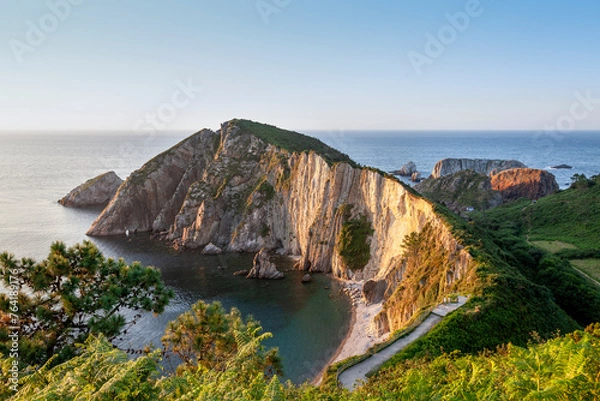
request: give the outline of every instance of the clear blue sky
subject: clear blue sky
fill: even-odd
[[[436,55],[417,75],[407,55],[412,51],[424,54],[428,33],[437,36],[440,29],[450,26],[445,13],[465,12],[467,1],[251,0],[128,0],[81,0],[69,10],[60,7],[64,21],[52,16],[51,4],[61,4],[70,0],[28,1],[1,0],[0,23],[0,130],[42,129],[47,130],[77,129],[128,130],[147,124],[146,115],[156,113],[162,105],[164,129],[195,130],[204,127],[217,128],[219,123],[235,117],[248,118],[298,130],[403,129],[517,129],[538,130],[568,114],[578,92],[600,99],[600,5],[597,0],[552,1],[480,0],[480,15],[471,18],[467,27],[449,39],[442,55]],[[600,129],[600,100],[582,117],[577,118],[574,129]],[[180,93],[176,98],[179,105],[171,119],[173,94],[178,90],[177,80],[203,88],[189,103]],[[28,41],[28,31],[45,23],[48,32],[42,40]],[[278,10],[267,17],[267,24],[256,5],[270,4]]]

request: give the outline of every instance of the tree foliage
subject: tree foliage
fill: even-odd
[[[48,258],[38,263],[31,259],[16,260],[13,255],[6,253],[0,254],[0,272],[5,285],[18,291],[18,303],[8,294],[0,294],[0,314],[3,318],[18,317],[19,339],[19,349],[21,361],[28,364],[42,364],[55,354],[59,355],[57,362],[71,356],[76,342],[82,342],[91,334],[103,334],[109,339],[118,335],[129,321],[120,313],[123,309],[151,311],[160,314],[173,294],[162,282],[160,272],[152,267],[144,267],[138,261],[128,266],[123,259],[106,259],[94,244],[87,241],[68,248],[61,242],[53,243]],[[0,351],[7,356],[9,326],[3,324],[0,328]]]
[[[166,351],[171,352],[180,358],[183,363],[179,368],[180,373],[184,370],[194,371],[200,368],[224,371],[236,355],[245,354],[244,362],[250,371],[262,371],[267,377],[281,372],[281,364],[277,349],[266,350],[261,344],[263,340],[271,336],[270,333],[262,333],[262,328],[258,322],[251,317],[243,319],[238,309],[232,308],[228,314],[219,302],[209,304],[199,301],[175,320],[169,323],[162,341]],[[252,343],[252,353],[247,353],[247,348],[240,349],[238,345]]]

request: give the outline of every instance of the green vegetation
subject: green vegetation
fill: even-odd
[[[345,162],[355,167],[359,166],[346,155],[333,148],[332,148],[315,138],[291,131],[286,130],[273,126],[248,120],[239,119],[231,121],[239,127],[242,132],[251,134],[259,138],[268,143],[290,152],[308,152],[313,151],[324,158],[330,165],[340,162]]]
[[[235,339],[237,351],[229,358],[223,370],[200,368],[195,371],[186,370],[175,375],[161,376],[159,352],[154,351],[135,360],[128,360],[126,354],[113,348],[105,338],[92,336],[79,347],[78,356],[57,366],[45,365],[37,371],[31,370],[23,372],[19,391],[15,393],[5,383],[11,361],[7,359],[0,360],[3,382],[0,386],[0,397],[13,401],[46,400],[165,400],[281,401],[285,400],[314,401],[437,400],[537,400],[545,399],[596,400],[600,397],[600,325],[596,324],[587,328],[585,332],[579,331],[563,337],[557,337],[545,343],[531,344],[526,349],[510,345],[476,356],[457,353],[445,354],[434,359],[422,359],[405,362],[381,372],[378,379],[352,393],[332,387],[321,389],[307,385],[295,386],[290,383],[282,384],[277,376],[266,375],[252,363],[248,363],[248,357],[259,352],[264,336],[236,334]]]
[[[183,362],[178,369],[179,374],[185,371],[196,372],[199,367],[209,370],[223,371],[227,369],[227,365],[240,351],[235,337],[242,334],[258,338],[268,338],[270,334],[264,335],[259,333],[263,330],[259,323],[252,318],[242,319],[240,311],[233,307],[228,314],[218,301],[209,305],[200,300],[192,306],[191,310],[179,316],[176,320],[169,323],[162,341],[165,350],[178,356]],[[277,348],[267,351],[262,347],[257,347],[246,362],[262,372],[266,372],[270,375],[281,374],[282,370]]]
[[[431,200],[445,205],[457,213],[463,211],[468,207],[472,207],[476,210],[485,210],[498,205],[503,201],[498,192],[492,190],[490,180],[486,175],[476,173],[472,170],[464,170],[454,174],[434,179],[427,180],[417,185],[417,189],[426,197]]]
[[[510,345],[500,348],[494,353],[487,352],[476,356],[457,353],[446,354],[432,360],[426,359],[407,361],[382,372],[376,381],[371,382],[354,394],[354,399],[373,400],[577,400],[597,400],[600,396],[600,325],[590,326],[585,332],[576,332],[565,337],[556,338],[546,343],[531,345],[526,349]]]
[[[530,241],[534,246],[538,247],[551,253],[557,253],[563,250],[568,249],[578,249],[574,245],[565,243],[561,241]]]
[[[576,260],[571,260],[571,264],[585,273],[600,283],[600,259],[585,259],[581,260],[575,259]]]
[[[523,200],[488,211],[478,219],[497,225],[503,222],[512,222],[518,235],[533,241],[559,241],[573,245],[580,249],[598,249],[600,245],[598,241],[600,237],[600,187],[600,177],[596,176],[589,180],[582,181],[581,177],[576,180],[571,188],[541,199],[533,205],[531,201]]]
[[[17,300],[4,293],[0,295],[0,321],[11,322],[13,318],[18,318],[20,362],[24,364],[41,364],[52,358],[55,363],[66,360],[74,354],[74,343],[84,341],[89,334],[102,334],[109,338],[115,338],[128,322],[119,312],[125,309],[150,311],[160,314],[173,295],[172,291],[164,287],[159,270],[136,263],[128,265],[122,260],[105,259],[101,252],[89,241],[68,248],[61,242],[53,243],[48,258],[38,263],[31,259],[16,260],[14,256],[7,253],[0,254],[0,272],[4,284],[13,292],[18,292]],[[7,356],[10,352],[9,341],[9,324],[2,324],[0,328],[0,353]]]
[[[337,247],[339,255],[346,266],[352,270],[359,270],[364,268],[370,259],[371,255],[370,250],[370,238],[374,231],[367,217],[361,214],[355,218],[350,218],[353,206],[345,204],[340,206],[338,210],[344,221],[337,239]]]

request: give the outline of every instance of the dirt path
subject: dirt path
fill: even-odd
[[[464,297],[460,297],[458,303],[444,304],[440,305],[418,326],[409,335],[398,340],[388,347],[376,354],[341,373],[338,378],[343,387],[349,390],[352,390],[366,380],[366,374],[372,370],[380,366],[410,344],[427,333],[441,321],[443,317],[462,306],[467,302],[468,298]]]

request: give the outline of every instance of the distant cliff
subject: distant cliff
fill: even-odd
[[[106,206],[116,193],[123,181],[112,171],[103,174],[91,179],[80,185],[68,193],[65,197],[61,198],[58,202],[63,205],[69,207],[79,207]]]
[[[495,174],[501,171],[514,168],[526,168],[527,166],[520,162],[515,160],[500,160],[478,159],[458,159],[448,158],[439,161],[434,167],[432,174],[432,178],[438,178],[465,170],[472,170],[479,174],[490,175]]]
[[[497,173],[493,171],[490,176],[478,173],[472,170],[464,170],[438,178],[431,178],[416,185],[415,189],[431,200],[443,204],[455,212],[460,214],[472,208],[476,210],[486,210],[522,198],[536,200],[556,192],[559,188],[554,175],[544,170],[524,168],[514,168],[516,169],[503,170]]]
[[[357,280],[372,279],[386,281],[386,291],[391,294],[402,279],[404,247],[403,242],[408,235],[420,232],[426,227],[435,234],[436,240],[445,251],[445,259],[439,273],[448,280],[431,296],[438,300],[458,282],[468,275],[471,258],[451,233],[450,228],[434,211],[432,204],[392,177],[367,168],[360,168],[346,156],[310,137],[243,120],[234,120],[224,124],[219,132],[201,131],[153,159],[129,177],[115,197],[90,228],[88,235],[106,235],[123,234],[127,229],[151,232],[170,242],[176,248],[202,248],[211,243],[227,251],[256,252],[264,247],[300,257],[299,268],[315,272],[330,272],[339,277]],[[418,310],[417,300],[407,296],[411,304],[405,308]]]
[[[511,169],[499,172],[491,177],[491,185],[494,190],[500,192],[505,202],[512,201],[521,198],[526,198],[536,200],[554,193],[559,190],[559,186],[554,175],[544,170],[532,169],[522,169]]]

